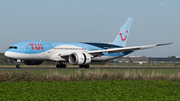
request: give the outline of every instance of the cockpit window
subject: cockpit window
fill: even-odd
[[[10,46],[9,49],[12,49],[13,47],[14,46]]]
[[[15,46],[10,46],[9,49],[17,49],[17,47]]]

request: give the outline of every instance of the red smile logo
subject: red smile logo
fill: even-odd
[[[123,40],[122,36],[122,33],[119,33],[120,36],[122,41],[125,41],[127,37],[127,34]],[[128,30],[125,32],[128,33]]]

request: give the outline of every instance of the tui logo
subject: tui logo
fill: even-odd
[[[39,49],[43,50],[42,44],[36,43],[29,43],[29,45],[31,45],[33,51],[34,49],[34,45],[36,50],[41,50]]]
[[[119,33],[120,37],[122,41],[125,41],[127,37],[127,34],[124,39],[122,36],[123,33]],[[128,33],[128,30],[125,32]]]

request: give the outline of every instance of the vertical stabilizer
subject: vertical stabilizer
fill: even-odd
[[[129,35],[131,25],[133,18],[128,18],[126,22],[120,29],[118,33],[114,39],[114,40],[111,41],[111,45],[112,44],[124,47],[126,46],[126,44],[128,37],[128,33]]]

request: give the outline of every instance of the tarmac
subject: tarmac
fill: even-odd
[[[180,69],[180,67],[150,67],[152,68],[148,67],[106,67],[102,68],[104,67],[99,68],[95,68],[91,67],[93,68],[89,67],[91,68],[83,68],[85,69]],[[40,67],[42,68],[37,67],[36,69],[36,67],[32,67],[31,69],[31,67],[17,68],[13,67],[15,68],[0,68],[0,70],[49,70],[60,69],[58,70],[64,69],[68,69],[66,70],[71,69],[82,69],[82,68],[72,67],[68,68],[70,67],[66,68],[46,68]]]

